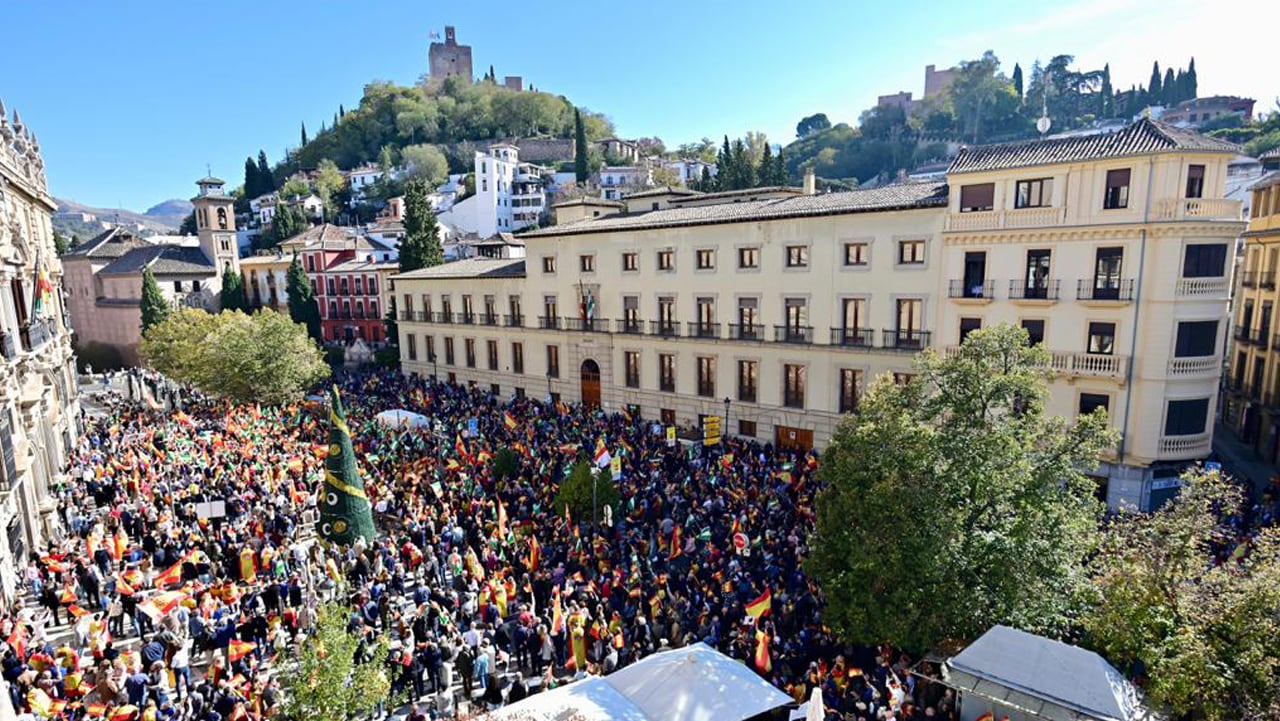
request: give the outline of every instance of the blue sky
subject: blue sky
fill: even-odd
[[[5,11],[8,26],[22,30],[5,36],[7,70],[0,75],[0,99],[19,112],[41,140],[53,194],[91,205],[144,209],[169,197],[189,197],[206,166],[234,184],[241,182],[244,157],[265,149],[273,163],[298,139],[301,120],[314,132],[341,104],[357,106],[364,82],[379,78],[409,84],[427,70],[428,33],[455,24],[460,42],[472,46],[476,73],[511,74],[613,117],[621,136],[659,136],[669,144],[763,129],[775,143],[791,140],[797,119],[816,111],[850,123],[881,94],[904,90],[922,94],[924,65],[944,67],[992,48],[1010,72],[1016,60],[1027,70],[1033,60],[1067,52],[1088,68],[1110,61],[1116,87],[1147,82],[1152,60],[1180,67],[1195,55],[1201,94],[1238,94],[1257,98],[1259,110],[1273,110],[1280,90],[1265,36],[1250,37],[1242,19],[1276,17],[1268,0],[1232,1],[1229,14],[1202,0],[1094,0],[885,3],[815,0],[798,3],[647,0],[631,4],[474,2],[290,0],[198,2],[45,0],[13,3]]]

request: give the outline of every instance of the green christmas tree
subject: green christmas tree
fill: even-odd
[[[343,546],[350,545],[359,537],[369,544],[374,540],[375,532],[370,503],[364,491],[363,484],[356,467],[353,447],[338,389],[335,385],[331,390],[330,433],[318,527],[321,539]]]

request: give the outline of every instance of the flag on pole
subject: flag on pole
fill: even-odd
[[[514,430],[517,426],[517,422],[510,412],[504,411],[503,416],[503,420],[505,427],[509,430]]]
[[[771,589],[766,588],[764,592],[754,600],[745,605],[745,610],[748,616],[758,622],[761,617],[771,612],[772,599],[771,594]]]
[[[529,535],[530,545],[527,565],[530,572],[536,571],[539,567],[541,555],[541,547],[535,535]]]
[[[594,455],[595,464],[601,468],[608,466],[612,459],[611,455],[606,446],[603,436],[597,438]]]

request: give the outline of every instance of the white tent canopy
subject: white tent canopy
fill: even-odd
[[[617,719],[623,721],[741,721],[793,702],[791,698],[755,674],[742,664],[701,643],[690,646],[657,653],[604,677],[592,677],[534,696],[493,713],[493,719],[550,720],[562,718],[568,710],[575,712],[588,721],[599,719]]]
[[[430,425],[430,421],[426,416],[403,409],[391,409],[379,413],[376,417],[377,421],[385,425],[396,427],[406,426],[414,428],[428,426]]]

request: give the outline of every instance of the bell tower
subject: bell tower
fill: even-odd
[[[200,248],[215,268],[219,282],[227,266],[239,273],[239,256],[234,215],[234,199],[224,192],[224,180],[208,176],[197,181],[198,195],[192,199]]]

